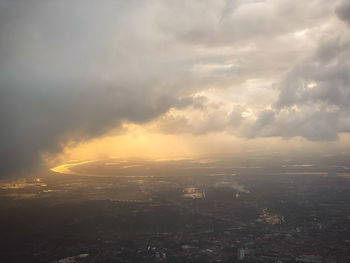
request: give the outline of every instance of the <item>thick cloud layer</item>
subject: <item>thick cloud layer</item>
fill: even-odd
[[[210,108],[210,101],[205,107],[205,112],[198,118],[198,113],[190,113],[197,117],[192,118],[182,114],[166,116],[162,121],[160,127],[165,132],[173,131],[199,133],[225,130],[240,136],[249,138],[278,136],[287,137],[300,136],[312,141],[327,141],[337,139],[339,133],[350,131],[350,53],[349,3],[348,1],[310,1],[302,3],[298,1],[252,1],[244,5],[234,6],[234,11],[222,17],[221,24],[211,31],[216,33],[211,35],[204,27],[197,27],[188,31],[188,27],[177,33],[178,37],[190,42],[205,42],[209,45],[241,44],[246,42],[255,44],[249,52],[241,52],[236,55],[242,60],[232,66],[229,71],[224,67],[225,73],[221,72],[222,76],[237,74],[232,68],[234,66],[239,69],[238,75],[242,77],[244,82],[236,88],[227,89],[220,101],[225,101],[225,96],[229,97],[234,105],[226,108],[224,103],[217,109]],[[260,84],[253,86],[248,83],[254,80]],[[271,86],[266,88],[265,83],[270,81]],[[252,13],[258,15],[252,20]],[[230,93],[234,93],[236,97],[230,97]],[[242,19],[241,12],[247,16]],[[217,70],[210,73],[217,74]]]
[[[278,100],[276,101],[272,110],[262,112],[259,116],[257,121],[252,127],[251,136],[282,136],[286,137],[301,136],[314,141],[332,140],[337,138],[339,132],[350,132],[350,36],[349,32],[341,32],[344,34],[333,37],[324,39],[319,45],[314,54],[297,63],[284,79],[280,82],[280,92]]]
[[[310,140],[329,140],[337,138],[338,132],[350,132],[349,105],[349,76],[350,46],[348,1],[260,0],[178,1],[111,1],[82,1],[0,0],[0,153],[1,177],[26,172],[39,164],[41,152],[57,152],[65,142],[99,136],[125,122],[145,123],[155,119],[157,129],[167,133],[187,132],[197,134],[226,131],[244,137],[275,136],[302,136]]]
[[[59,151],[61,142],[70,139],[82,139],[103,134],[110,126],[116,126],[122,121],[145,122],[165,112],[172,107],[183,107],[192,102],[190,98],[181,97],[180,90],[172,87],[178,82],[178,77],[185,78],[184,74],[176,67],[176,63],[165,57],[158,46],[162,41],[154,30],[147,6],[131,1],[104,1],[100,3],[93,1],[10,1],[1,3],[0,44],[0,118],[1,122],[0,137],[0,162],[2,176],[24,171],[38,163],[41,151]]]

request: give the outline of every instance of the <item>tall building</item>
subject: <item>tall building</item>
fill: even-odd
[[[245,250],[243,248],[239,248],[241,249],[238,249],[237,254],[237,259],[240,260],[244,260],[245,256]]]

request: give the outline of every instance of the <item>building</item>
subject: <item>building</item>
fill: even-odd
[[[238,249],[237,254],[237,259],[240,260],[244,260],[245,256],[245,250],[243,248],[239,248],[241,249]]]

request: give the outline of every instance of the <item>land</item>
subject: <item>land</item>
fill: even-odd
[[[58,262],[62,263],[81,262],[350,262],[350,179],[335,174],[297,173],[280,174],[276,173],[233,173],[225,170],[215,173],[196,173],[184,175],[155,173],[143,175],[139,173],[117,176],[104,172],[107,176],[58,175],[53,173],[45,177],[21,179],[11,183],[2,183],[0,190],[0,246],[0,262]]]

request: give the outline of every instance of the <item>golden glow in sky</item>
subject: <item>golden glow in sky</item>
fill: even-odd
[[[239,158],[259,154],[283,152],[284,154],[299,152],[335,152],[340,150],[343,144],[344,151],[349,142],[350,136],[343,134],[340,137],[339,141],[319,143],[320,142],[310,142],[303,138],[299,137],[292,138],[288,140],[276,137],[268,138],[259,138],[251,139],[239,138],[227,133],[212,133],[200,135],[186,134],[165,134],[157,132],[149,125],[123,124],[123,133],[115,132],[103,137],[93,139],[77,143],[68,144],[61,153],[55,156],[46,156],[46,159],[53,172],[75,174],[70,168],[79,165],[99,160],[113,159],[126,160],[134,159],[155,160],[175,160],[188,159],[197,160],[205,158],[216,158],[220,156],[228,155]]]

